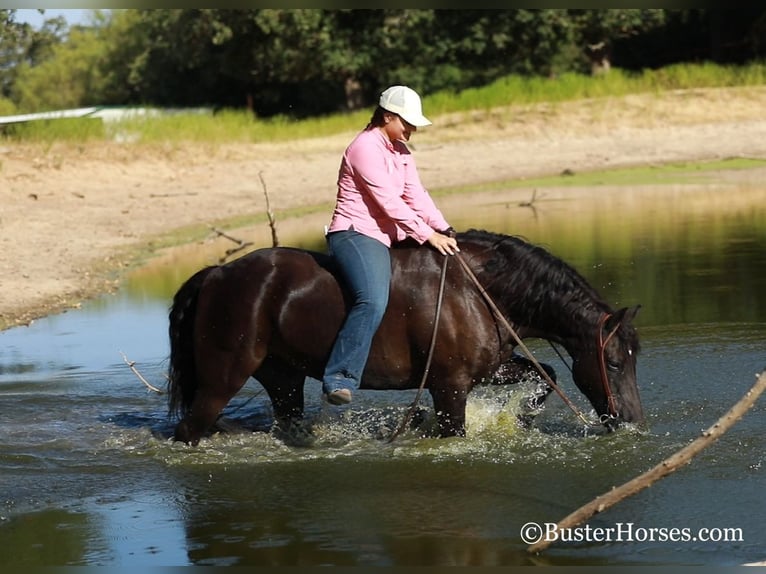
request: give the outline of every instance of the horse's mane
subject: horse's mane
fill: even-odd
[[[483,230],[471,229],[457,237],[460,244],[473,245],[479,248],[470,250],[482,263],[476,271],[480,280],[494,298],[521,311],[521,320],[527,324],[534,324],[552,313],[564,310],[568,316],[583,319],[596,313],[610,312],[610,307],[577,270],[539,245],[533,244],[518,236],[505,235]],[[585,325],[592,324],[592,320],[575,322]]]

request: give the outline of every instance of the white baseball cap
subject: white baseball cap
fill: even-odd
[[[396,85],[388,88],[381,94],[379,102],[380,107],[390,112],[397,114],[407,122],[417,127],[423,127],[433,124],[422,113],[421,99],[415,91],[406,86]]]

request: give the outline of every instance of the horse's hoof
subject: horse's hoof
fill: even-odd
[[[308,447],[313,446],[316,441],[315,436],[303,421],[297,420],[286,421],[278,422],[273,429],[273,434],[280,440],[289,446],[302,447]]]
[[[423,425],[426,421],[429,413],[428,409],[424,407],[419,406],[415,408],[409,425],[410,429],[417,429]]]
[[[535,415],[531,414],[520,414],[516,416],[518,426],[524,429],[528,429],[531,428],[535,419]]]

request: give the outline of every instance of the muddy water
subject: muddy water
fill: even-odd
[[[571,189],[538,191],[532,207],[518,205],[529,201],[529,190],[439,198],[448,218],[457,228],[479,227],[526,236],[576,266],[615,305],[643,304],[637,323],[642,341],[638,375],[650,429],[606,435],[584,429],[554,396],[533,430],[518,430],[513,419],[526,389],[510,387],[475,393],[470,402],[468,438],[441,440],[410,433],[390,445],[382,439],[400,419],[414,392],[361,393],[350,408],[330,409],[320,403],[318,385],[307,384],[307,406],[318,440],[312,449],[288,447],[268,433],[272,412],[256,381],[250,382],[225,413],[234,431],[213,436],[194,449],[170,442],[164,398],[146,389],[125,364],[122,351],[149,381],[162,386],[167,354],[167,308],[174,289],[196,267],[215,260],[227,246],[223,240],[178,250],[134,274],[119,295],[0,334],[0,565],[212,565],[510,565],[531,563],[524,551],[523,525],[533,522],[545,528],[591,498],[649,468],[697,436],[743,394],[766,363],[766,193],[752,185],[660,186],[656,188],[609,190],[595,199]],[[534,562],[557,565],[736,564],[766,558],[763,542],[766,441],[763,437],[764,403],[760,402],[737,426],[686,468],[589,522],[609,538],[558,543]],[[283,243],[321,249],[322,216],[310,217],[281,238]],[[531,341],[538,358],[555,366],[565,388],[582,409],[589,408],[548,346]],[[240,233],[266,246],[269,230],[256,229]]]

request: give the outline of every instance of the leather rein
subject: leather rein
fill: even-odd
[[[610,419],[616,419],[618,415],[616,400],[609,384],[609,380],[607,374],[607,369],[605,356],[606,346],[620,327],[620,322],[610,331],[606,338],[603,337],[603,327],[612,314],[604,312],[600,318],[598,324],[598,339],[599,361],[601,380],[605,394],[607,398],[608,414],[600,418],[609,417],[601,422],[605,422]]]
[[[456,256],[463,269],[482,295],[490,308],[496,319],[499,322],[507,329],[516,343],[535,367],[546,382],[560,397],[569,408],[586,426],[592,426],[592,424],[563,392],[542,367],[534,356],[529,350],[511,325],[499,309],[492,298],[480,282],[463,258],[459,252]]]
[[[588,420],[552,379],[529,350],[497,306],[494,301],[465,261],[458,251],[455,256],[463,269],[482,295],[496,319],[508,330],[514,340],[550,387],[555,391],[575,415],[587,426],[596,426]],[[415,398],[407,414],[395,432],[389,437],[388,442],[392,443],[404,429],[411,419],[417,406],[428,376],[436,340],[443,298],[448,260],[450,256],[445,256],[441,271],[433,331],[423,376]],[[606,346],[619,328],[619,324],[613,328],[606,338],[603,337],[603,327],[612,314],[603,313],[598,322],[598,336],[599,366],[602,384],[607,400],[608,414],[599,416],[599,424],[603,424],[618,417],[616,405],[616,400],[609,384],[605,355]]]

